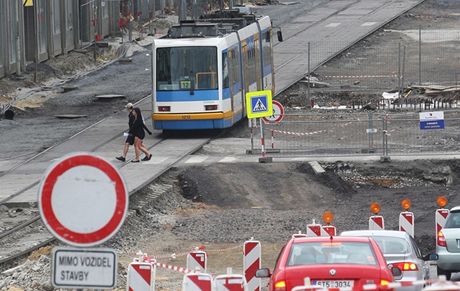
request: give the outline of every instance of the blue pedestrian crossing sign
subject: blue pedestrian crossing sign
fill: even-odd
[[[250,92],[246,93],[246,104],[247,114],[248,118],[257,118],[269,116],[273,115],[272,102],[272,90],[264,90],[260,91]]]

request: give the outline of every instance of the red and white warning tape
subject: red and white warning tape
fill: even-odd
[[[394,74],[395,75],[326,75],[322,77],[327,78],[335,78],[339,79],[356,78],[395,78],[398,76]]]
[[[307,133],[301,132],[296,132],[288,131],[273,129],[273,133],[274,132],[282,134],[290,135],[301,136],[307,136],[317,134],[324,132],[326,132],[326,130],[315,131],[311,132],[305,132]]]
[[[155,265],[159,268],[165,269],[182,273],[186,274],[194,271],[183,267],[172,265],[156,262],[155,261]]]

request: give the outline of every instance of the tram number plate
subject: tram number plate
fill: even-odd
[[[327,288],[336,288],[353,287],[353,280],[319,280],[317,281],[313,281],[314,286],[315,285],[318,285]]]
[[[182,115],[182,119],[186,120],[190,120],[191,119],[191,115]]]

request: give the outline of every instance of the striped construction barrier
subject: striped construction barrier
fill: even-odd
[[[325,236],[329,237],[332,236],[336,236],[337,234],[336,227],[332,225],[323,225],[321,228],[321,236]]]
[[[306,228],[306,235],[309,237],[318,237],[322,236],[322,231],[321,233],[322,227],[320,224],[316,224],[314,221],[312,224],[308,224]]]
[[[186,264],[186,268],[192,270],[202,272],[206,272],[207,268],[207,254],[205,251],[199,250],[194,250],[196,251],[192,251],[187,255]]]
[[[261,242],[257,241],[251,239],[251,240],[244,242],[244,248],[243,267],[243,271],[245,278],[247,282],[248,288],[249,291],[261,291],[261,279],[256,277],[256,271],[261,268]]]
[[[214,291],[248,291],[248,288],[247,283],[243,275],[233,274],[227,274],[225,275],[220,275],[216,277],[215,278],[213,282]]]
[[[414,222],[415,220],[414,215],[412,212],[406,211],[404,211],[400,213],[399,218],[399,230],[407,232],[408,234],[414,238]]]
[[[212,291],[212,277],[210,274],[204,273],[190,273],[184,275],[182,286],[182,291]]]
[[[156,268],[155,263],[147,262],[133,262],[128,265],[127,284],[127,291],[155,291],[155,284]]]
[[[440,232],[443,228],[446,222],[448,216],[451,210],[442,208],[443,209],[437,209],[435,213],[435,218],[436,238],[436,242],[437,246],[439,244],[439,240],[438,240]]]
[[[379,215],[374,215],[369,217],[369,230],[381,230],[385,229],[384,224],[384,220],[383,216]]]

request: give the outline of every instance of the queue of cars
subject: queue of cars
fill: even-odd
[[[269,278],[269,291],[289,291],[298,286],[304,286],[305,278],[309,278],[309,285],[325,288],[348,288],[354,290],[363,290],[364,285],[373,284],[380,286],[381,290],[389,290],[386,286],[393,281],[402,283],[420,281],[430,279],[430,273],[428,261],[437,260],[438,275],[445,275],[449,281],[452,273],[460,271],[460,206],[451,209],[445,225],[439,234],[436,246],[436,253],[423,255],[412,237],[405,232],[388,230],[363,230],[342,232],[340,236],[322,237],[308,237],[304,235],[294,235],[281,250],[272,273],[268,268],[259,269],[256,276],[262,278]],[[418,291],[423,289],[423,285],[405,286],[404,290]]]

